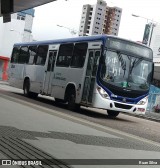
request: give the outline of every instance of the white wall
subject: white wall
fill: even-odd
[[[3,19],[1,16],[0,21],[0,55],[3,56],[10,57],[11,55],[11,53],[14,43],[22,42],[23,35],[24,29],[24,23],[26,23],[21,21],[21,20],[12,19],[12,22],[4,23],[3,24]]]
[[[153,28],[153,31],[151,40],[150,47],[152,48],[153,52],[153,61],[156,62],[160,62],[160,25],[157,25],[157,26]]]
[[[33,21],[33,17],[30,15],[26,15],[25,20],[17,20],[17,15],[16,13],[11,15],[11,22],[5,23],[3,23],[3,19],[4,18],[0,17],[0,56],[4,56],[9,57],[11,56],[12,49],[14,44],[16,43],[25,42],[33,41],[33,38],[31,34]]]

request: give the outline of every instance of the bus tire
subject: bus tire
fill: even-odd
[[[119,111],[107,110],[108,116],[110,118],[116,118],[119,114],[120,112]]]
[[[59,99],[60,98],[55,98],[55,102],[58,103],[65,103],[65,100]]]
[[[72,111],[76,111],[80,109],[80,105],[78,104],[76,104],[76,92],[74,88],[71,88],[67,90],[67,95],[68,109]]]
[[[29,79],[27,79],[24,81],[23,92],[24,90],[24,95],[27,97],[29,97],[29,93],[30,85]]]
[[[24,95],[27,97],[33,98],[37,98],[38,94],[39,93],[30,92],[30,83],[29,79],[26,79],[24,82],[23,91],[24,89]]]
[[[29,92],[29,97],[33,98],[37,98],[38,97],[38,93],[33,92]]]

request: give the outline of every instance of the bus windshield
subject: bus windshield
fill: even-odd
[[[138,58],[131,55],[121,54],[123,53],[108,50],[107,52],[106,50],[104,57],[104,61],[102,64],[102,66],[100,74],[102,80],[107,83],[118,87],[125,88],[132,90],[139,90],[141,91],[148,90],[151,81],[152,69],[152,62],[149,61],[142,58]]]

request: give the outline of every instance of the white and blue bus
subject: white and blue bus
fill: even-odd
[[[66,39],[20,43],[15,44],[13,48],[9,70],[9,82],[11,86],[23,89],[26,96],[35,97],[39,94],[46,95],[54,97],[56,102],[67,102],[69,110],[74,110],[82,105],[82,106],[91,107],[102,109],[106,109],[109,116],[112,117],[116,117],[121,112],[127,112],[139,114],[145,114],[146,108],[147,107],[150,84],[153,77],[153,54],[151,49],[145,45],[111,36],[105,35],[92,36],[81,37]]]

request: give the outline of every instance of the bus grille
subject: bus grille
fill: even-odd
[[[131,109],[132,107],[133,106],[127,105],[126,105],[118,103],[114,103],[115,105],[115,107],[125,109]]]

